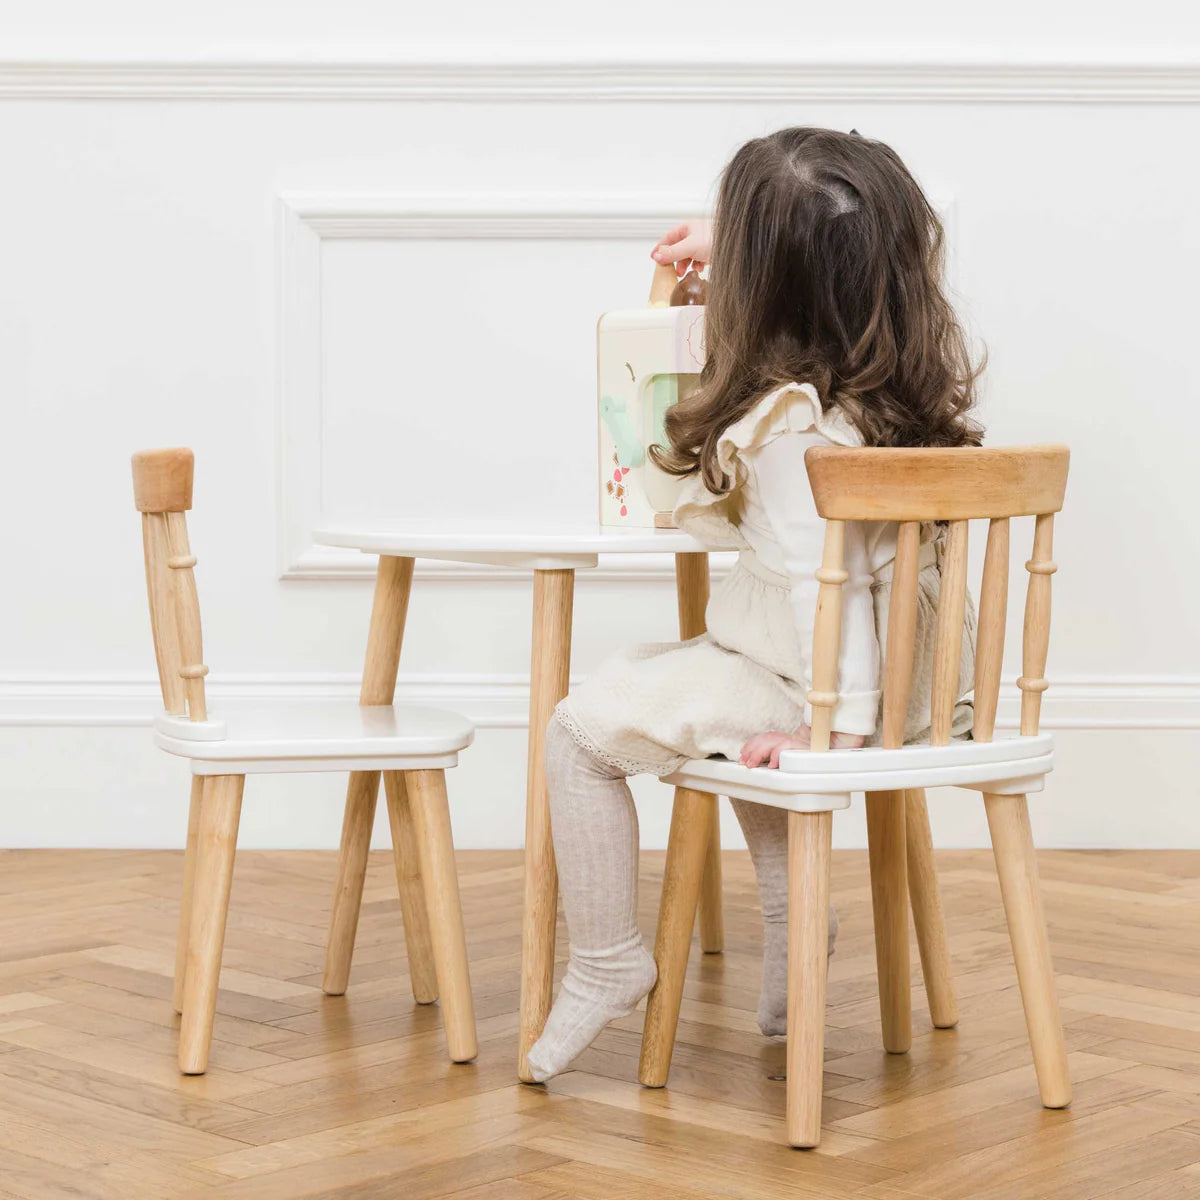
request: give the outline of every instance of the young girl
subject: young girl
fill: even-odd
[[[686,478],[675,520],[709,547],[739,549],[737,565],[712,593],[705,635],[688,642],[635,647],[610,659],[559,704],[547,735],[546,753],[553,835],[570,943],[570,965],[542,1035],[527,1056],[534,1079],[545,1080],[566,1068],[611,1019],[630,1013],[653,986],[657,971],[637,926],[638,824],[627,775],[667,775],[688,759],[721,754],[750,766],[777,767],[780,750],[808,747],[809,664],[823,536],[804,468],[804,453],[810,445],[958,446],[978,443],[979,430],[968,418],[975,378],[960,329],[941,288],[942,229],[918,184],[889,146],[856,135],[794,127],[746,143],[722,175],[711,250],[704,225],[680,226],[653,253],[658,262],[713,262],[706,318],[707,359],[698,391],[672,408],[665,421],[669,445],[650,451],[660,467]],[[842,643],[832,745],[855,747],[871,741],[876,731],[879,674],[897,529],[893,523],[858,523],[847,527]],[[765,951],[758,1024],[767,1036],[786,1032],[787,814],[783,810],[733,800],[756,870],[762,904]],[[935,526],[923,530],[915,672],[905,739],[916,740],[926,732],[941,548]],[[972,620],[964,634],[960,697],[972,686]],[[954,732],[970,728],[970,705],[959,705]],[[830,952],[838,922],[830,910]]]

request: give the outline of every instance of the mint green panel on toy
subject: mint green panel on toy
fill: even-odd
[[[668,408],[678,400],[677,376],[673,374],[661,374],[653,377],[652,399],[651,444],[666,444],[665,423],[665,416]]]
[[[601,397],[601,415],[613,440],[619,464],[624,467],[630,468],[641,467],[645,458],[645,449],[637,435],[626,401],[606,394]]]

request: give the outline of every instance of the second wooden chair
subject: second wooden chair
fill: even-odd
[[[155,740],[162,749],[189,760],[193,775],[173,995],[174,1007],[182,1016],[178,1066],[185,1075],[205,1073],[209,1057],[245,776],[284,772],[383,772],[394,808],[404,809],[403,828],[415,831],[396,851],[405,861],[407,937],[418,1000],[442,999],[449,1057],[457,1063],[472,1060],[477,1052],[476,1031],[444,773],[473,739],[473,725],[457,713],[423,707],[324,702],[295,707],[229,705],[216,717],[208,715],[199,604],[185,513],[192,507],[193,455],[189,449],[164,449],[136,453],[132,463],[136,507],[141,513],[151,621],[165,711],[155,722]],[[417,983],[417,970],[431,956],[436,980]]]

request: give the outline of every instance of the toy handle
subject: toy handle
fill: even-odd
[[[678,282],[674,264],[660,264],[655,266],[648,302],[649,307],[665,307],[669,305],[671,294]]]

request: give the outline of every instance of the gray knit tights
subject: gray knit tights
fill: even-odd
[[[655,964],[644,945],[637,923],[638,820],[630,789],[623,774],[588,754],[556,719],[547,731],[546,758],[553,836],[562,899],[570,940],[570,955],[566,974],[542,1035],[528,1053],[531,1074],[540,1082],[564,1070],[592,1041],[609,1021],[632,1012],[657,979]],[[757,1021],[766,1035],[786,1032],[787,812],[747,802],[732,802],[756,868],[764,919],[764,973]],[[836,918],[830,910],[830,951],[836,934]]]

